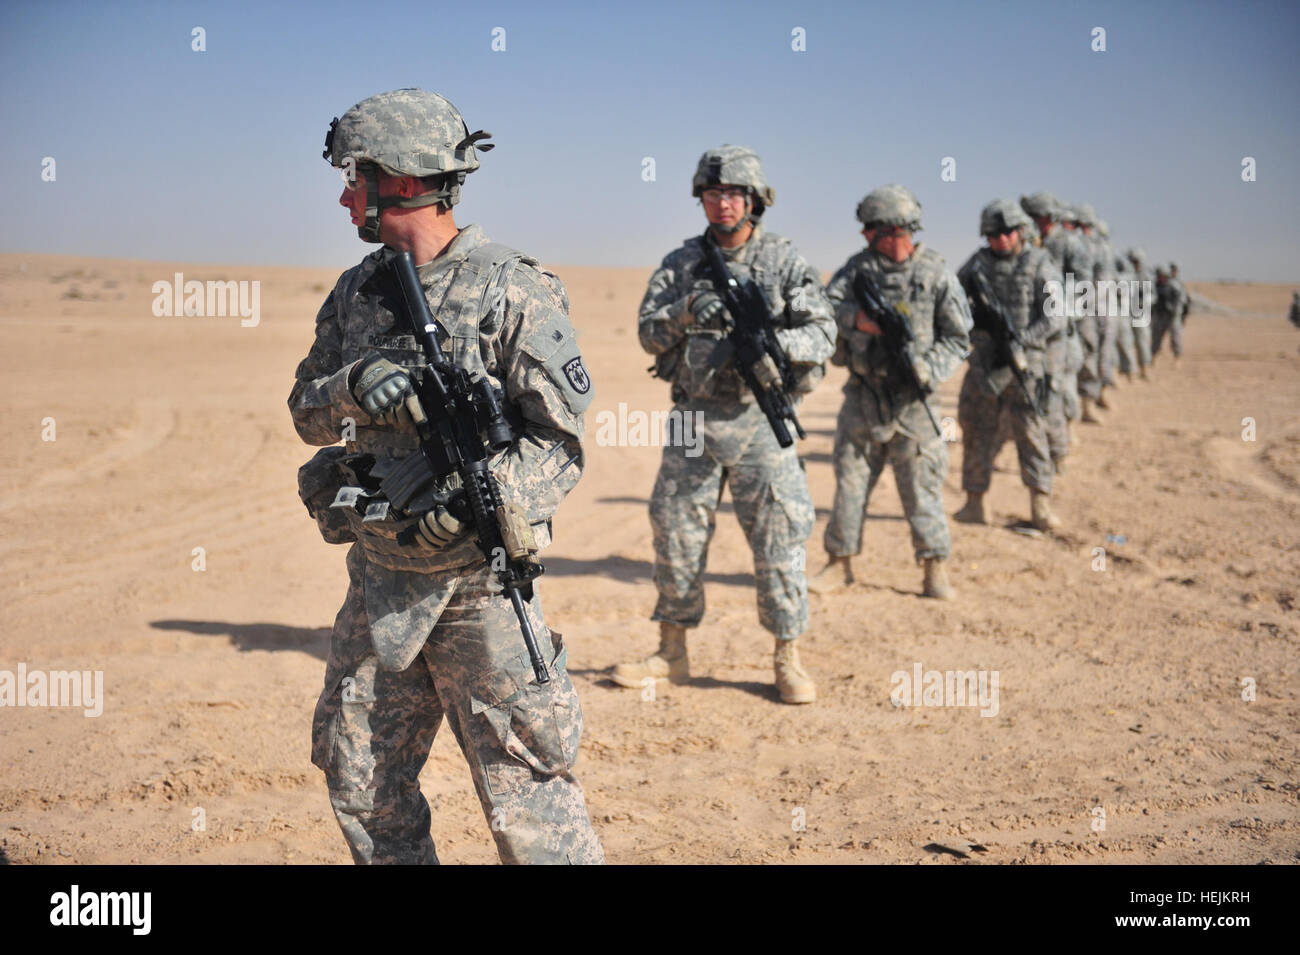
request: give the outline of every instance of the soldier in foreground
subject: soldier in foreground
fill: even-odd
[[[1048,347],[1066,331],[1063,310],[1047,309],[1048,281],[1063,279],[1046,250],[1025,246],[1019,232],[1028,218],[1017,203],[997,199],[981,210],[980,231],[988,242],[959,269],[958,276],[969,300],[975,326],[970,338],[974,349],[959,397],[959,420],[963,433],[964,450],[962,484],[968,498],[955,519],[970,523],[987,523],[984,496],[990,484],[994,460],[1001,445],[1000,418],[1007,415],[1016,444],[1022,480],[1030,491],[1031,525],[1043,532],[1061,525],[1049,506],[1054,474],[1047,431],[1047,412],[1051,408]]]
[[[948,464],[947,447],[926,398],[954,374],[969,353],[971,320],[965,294],[939,253],[912,242],[921,225],[921,205],[910,189],[889,184],[866,195],[856,210],[869,246],[849,259],[833,277],[826,293],[836,315],[839,332],[837,356],[844,355],[850,372],[836,426],[833,457],[837,491],[823,542],[831,562],[809,583],[813,592],[828,593],[852,582],[851,557],[861,552],[864,519],[870,495],[886,463],[891,464],[905,515],[909,523],[916,560],[924,566],[924,596],[950,600],[954,595],[943,565],[950,555],[950,535],[941,493]],[[880,305],[887,311],[883,316],[874,313]]]
[[[652,619],[660,624],[660,649],[644,660],[616,665],[611,678],[621,686],[638,688],[658,678],[680,683],[690,680],[685,632],[700,625],[706,607],[702,581],[723,487],[729,485],[735,511],[753,552],[760,624],[775,636],[774,673],[780,699],[788,704],[813,702],[816,686],[799,661],[796,640],[806,629],[808,614],[804,545],[814,523],[814,508],[793,441],[782,448],[771,423],[723,345],[737,317],[724,304],[725,289],[710,272],[709,257],[717,249],[734,280],[754,279],[765,293],[778,343],[791,364],[795,381],[781,385],[796,398],[819,382],[834,347],[834,321],[817,275],[788,240],[764,230],[760,218],[775,199],[756,154],[747,148],[727,145],[703,154],[692,182],[692,195],[702,200],[708,229],[668,255],[652,276],[640,308],[638,327],[641,346],[655,357],[655,374],[671,382],[675,416],[700,415],[704,452],[692,458],[682,442],[667,442],[650,502],[658,596]]]
[[[440,411],[411,398],[428,359],[414,335],[394,269],[400,253],[411,253],[419,283],[442,337],[443,361],[481,376],[498,396],[514,438],[487,463],[499,486],[513,541],[535,552],[549,543],[551,517],[582,474],[583,416],[592,392],[568,317],[567,293],[558,279],[521,253],[488,240],[476,224],[459,229],[451,215],[466,175],[478,169],[484,131],[471,133],[454,105],[432,92],[409,89],[380,94],[355,105],[331,125],[324,156],[348,179],[340,199],[364,241],[384,245],[343,274],[317,315],[315,343],[298,368],[289,403],[297,433],[310,445],[329,445],[300,471],[300,492],[330,542],[354,542],[347,555],[350,588],[334,624],[324,686],[313,719],[312,760],[326,775],[332,807],[356,863],[437,863],[428,808],[418,777],[444,715],[465,757],[503,863],[600,863],[604,858],[573,771],[582,731],[581,707],[567,672],[563,640],[545,626],[539,599],[529,590],[525,611],[546,666],[540,673],[530,665],[518,620],[472,531],[459,475],[437,479],[406,512],[393,516],[374,489],[422,454],[415,422]],[[364,516],[352,502],[370,501]]]

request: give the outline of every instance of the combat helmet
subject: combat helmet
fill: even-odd
[[[698,199],[706,188],[723,185],[743,186],[747,188],[751,199],[751,211],[733,227],[724,231],[737,231],[750,221],[758,222],[767,207],[775,203],[775,192],[768,184],[758,155],[748,147],[725,144],[719,147],[708,150],[701,156],[692,180],[692,196]]]
[[[413,87],[377,94],[353,106],[340,118],[334,118],[327,133],[323,155],[335,168],[352,164],[366,188],[366,219],[357,231],[364,241],[379,242],[380,216],[389,207],[416,208],[437,203],[449,209],[458,202],[466,175],[480,168],[476,150],[489,151],[494,144],[479,144],[492,135],[481,130],[471,133],[457,108],[440,95]],[[394,176],[434,177],[435,190],[412,197],[378,197],[378,169]]]
[[[1052,193],[1045,191],[1040,191],[1030,195],[1021,197],[1019,201],[1023,211],[1030,216],[1036,218],[1047,218],[1054,222],[1059,222],[1062,217],[1062,204]]]
[[[1098,217],[1095,211],[1091,205],[1084,203],[1074,206],[1075,221],[1080,224],[1089,228],[1097,228]]]
[[[980,215],[980,236],[987,236],[1014,229],[1022,230],[1031,222],[1017,202],[1004,199],[997,199],[985,206]]]
[[[922,207],[915,195],[906,187],[896,184],[888,184],[871,191],[857,206],[856,216],[864,227],[881,226],[900,226],[912,232],[921,231]]]

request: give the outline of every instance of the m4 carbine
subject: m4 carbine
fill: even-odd
[[[550,679],[523,602],[532,598],[532,581],[544,573],[530,525],[517,508],[504,503],[498,483],[487,465],[490,457],[511,447],[514,437],[492,383],[443,358],[435,333],[446,334],[431,313],[409,251],[393,255],[392,264],[406,306],[404,313],[424,353],[426,363],[413,380],[416,400],[407,403],[421,443],[379,486],[391,506],[402,512],[432,482],[458,475],[462,488],[447,506],[459,519],[471,521],[478,546],[496,575],[517,616],[537,683],[546,684]]]
[[[931,422],[937,436],[942,434],[939,424],[926,398],[927,393],[916,373],[909,347],[915,340],[904,305],[889,307],[885,305],[879,289],[872,277],[864,272],[857,271],[852,282],[852,291],[859,306],[867,317],[882,330],[879,338],[894,372],[905,382],[915,388]]]
[[[777,339],[770,306],[762,289],[750,277],[742,284],[729,271],[719,245],[706,232],[702,241],[711,280],[725,307],[728,317],[725,338],[720,341],[708,359],[710,369],[720,368],[728,359],[733,359],[741,378],[754,395],[783,449],[795,443],[785,422],[791,422],[800,439],[807,437],[788,395],[794,384],[794,375],[791,362]]]
[[[1046,399],[1036,400],[1027,383],[1023,353],[1024,345],[1009,314],[996,299],[985,275],[977,268],[972,268],[967,274],[966,283],[976,327],[989,333],[995,345],[995,367],[1010,367],[1026,401],[1038,417],[1047,418]]]

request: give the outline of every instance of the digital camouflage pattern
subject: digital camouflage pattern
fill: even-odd
[[[349,109],[333,126],[328,158],[334,166],[340,166],[350,157],[355,163],[372,162],[391,175],[423,177],[456,172],[470,173],[480,168],[477,153],[465,121],[454,105],[436,93],[409,88],[382,93],[362,101]]]
[[[453,576],[451,590],[433,629],[410,666],[396,671],[384,668],[373,648],[365,551],[355,544],[347,556],[351,585],[334,625],[324,687],[313,717],[312,762],[326,773],[331,805],[357,864],[437,864],[429,807],[419,788],[419,776],[444,715],[469,764],[472,778],[503,863],[602,863],[602,848],[591,827],[581,787],[572,773],[582,733],[582,710],[566,668],[567,657],[561,636],[545,627],[538,595],[527,608],[552,679],[545,687],[536,684],[513,611],[487,565]],[[390,600],[420,600],[427,591],[429,574],[389,571]]]
[[[837,420],[833,456],[837,489],[823,544],[831,557],[860,554],[864,519],[870,496],[886,462],[892,465],[918,562],[930,557],[947,558],[950,552],[950,535],[942,498],[942,486],[948,463],[946,442],[936,435],[916,388],[892,373],[879,337],[856,329],[859,307],[851,289],[854,276],[862,271],[875,279],[885,305],[906,307],[914,339],[910,356],[923,363],[928,371],[931,392],[955,373],[970,351],[971,317],[964,290],[937,253],[920,245],[902,264],[867,248],[856,254],[837,271],[827,288],[827,298],[835,312],[840,340],[836,353],[844,354],[851,373]]]
[[[1049,437],[1053,459],[1061,459],[1068,455],[1070,449],[1067,422],[1077,420],[1081,412],[1079,396],[1083,382],[1088,380],[1099,363],[1100,339],[1096,317],[1087,315],[1067,317],[1067,333],[1048,346],[1053,378],[1061,383],[1055,393],[1049,427]],[[1090,246],[1082,233],[1072,232],[1057,224],[1052,227],[1042,245],[1065,277],[1073,276],[1076,282],[1093,279],[1093,263]]]
[[[1001,420],[1005,414],[1017,447],[1022,480],[1029,489],[1051,494],[1054,473],[1046,422],[1036,414],[1007,369],[995,368],[996,353],[993,338],[977,326],[970,335],[974,351],[959,395],[959,421],[963,434],[963,491],[982,494],[988,490],[994,460],[1002,442]],[[1031,246],[1014,255],[999,257],[985,246],[969,258],[957,275],[969,295],[970,275],[975,268],[983,272],[997,301],[1005,308],[1025,346],[1026,376],[1031,395],[1035,395],[1038,381],[1049,374],[1048,342],[1065,333],[1065,317],[1046,308],[1049,281],[1062,282],[1062,275],[1046,251]]]
[[[1134,276],[1141,284],[1139,293],[1134,297],[1133,302],[1131,325],[1134,343],[1134,356],[1139,369],[1144,370],[1151,365],[1152,331],[1153,312],[1149,308],[1144,318],[1139,310],[1145,303],[1153,308],[1156,282],[1154,273],[1146,259],[1145,253],[1138,249],[1129,249],[1129,257],[1134,269]]]
[[[600,861],[599,844],[588,822],[580,788],[570,774],[582,722],[569,679],[557,672],[547,688],[533,684],[516,618],[470,537],[439,551],[420,543],[398,544],[397,535],[415,519],[364,521],[353,508],[344,508],[355,543],[348,553],[349,591],[333,630],[325,687],[318,705],[313,757],[327,775],[335,811],[357,862],[435,861],[426,807],[416,778],[444,713],[466,754],[485,810],[501,809],[494,832],[504,861]],[[569,321],[567,295],[560,281],[528,258],[489,241],[471,224],[436,259],[417,270],[432,312],[446,331],[444,355],[501,387],[518,440],[490,463],[506,502],[524,511],[541,548],[550,542],[549,520],[583,471],[583,413],[591,400],[591,386]],[[362,472],[380,478],[418,446],[411,423],[373,420],[358,406],[348,384],[352,368],[373,351],[411,370],[424,364],[423,352],[399,315],[401,295],[383,247],[343,274],[317,315],[315,343],[297,370],[289,404],[296,429],[305,443],[328,446],[347,438],[337,483],[342,493]],[[545,651],[548,635],[536,594],[531,602],[539,643]],[[453,478],[428,492],[426,504],[455,490]],[[350,703],[340,695],[346,677],[362,695]]]
[[[1108,365],[1104,367],[1105,384],[1114,385],[1114,372],[1117,368],[1123,374],[1131,374],[1136,366],[1135,345],[1132,323],[1132,315],[1112,315],[1107,319],[1112,330],[1109,356],[1104,351],[1103,356],[1108,358]],[[1131,264],[1125,255],[1114,255],[1112,275],[1116,281],[1127,283],[1136,277]]]
[[[682,320],[692,294],[711,287],[699,236],[667,255],[651,278],[639,312],[638,329],[641,346],[655,357],[656,373],[671,382],[671,395],[682,420],[698,411],[702,416],[703,454],[689,458],[682,441],[665,446],[650,506],[656,558],[654,576],[659,595],[652,620],[696,627],[705,613],[702,574],[723,486],[729,485],[735,510],[754,553],[760,623],[780,638],[794,639],[805,629],[808,612],[803,547],[813,525],[813,505],[794,445],[781,450],[764,415],[731,363],[711,371],[707,361],[724,332],[717,328],[684,327]],[[748,241],[737,249],[723,250],[729,269],[741,280],[751,276],[764,291],[778,324],[777,338],[793,362],[802,367],[805,392],[821,379],[823,364],[834,351],[835,324],[817,275],[788,240],[755,227]]]
[[[698,198],[706,187],[721,185],[745,186],[751,189],[756,201],[753,218],[760,218],[766,208],[775,202],[775,192],[767,182],[760,159],[753,150],[743,146],[724,145],[705,152],[698,161],[697,168],[692,180],[692,196]]]
[[[1161,271],[1158,276],[1163,276],[1163,281],[1158,281],[1156,289],[1156,299],[1152,314],[1152,355],[1159,354],[1165,335],[1169,336],[1171,349],[1175,357],[1181,357],[1183,350],[1183,317],[1188,298],[1185,288],[1181,280]]]
[[[856,210],[856,217],[865,226],[900,226],[913,233],[921,230],[922,207],[915,194],[905,187],[897,184],[888,184],[872,191],[859,204]]]

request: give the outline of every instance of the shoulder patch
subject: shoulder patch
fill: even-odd
[[[591,390],[591,382],[581,356],[577,356],[564,363],[562,369],[571,386],[579,395],[585,395]]]

